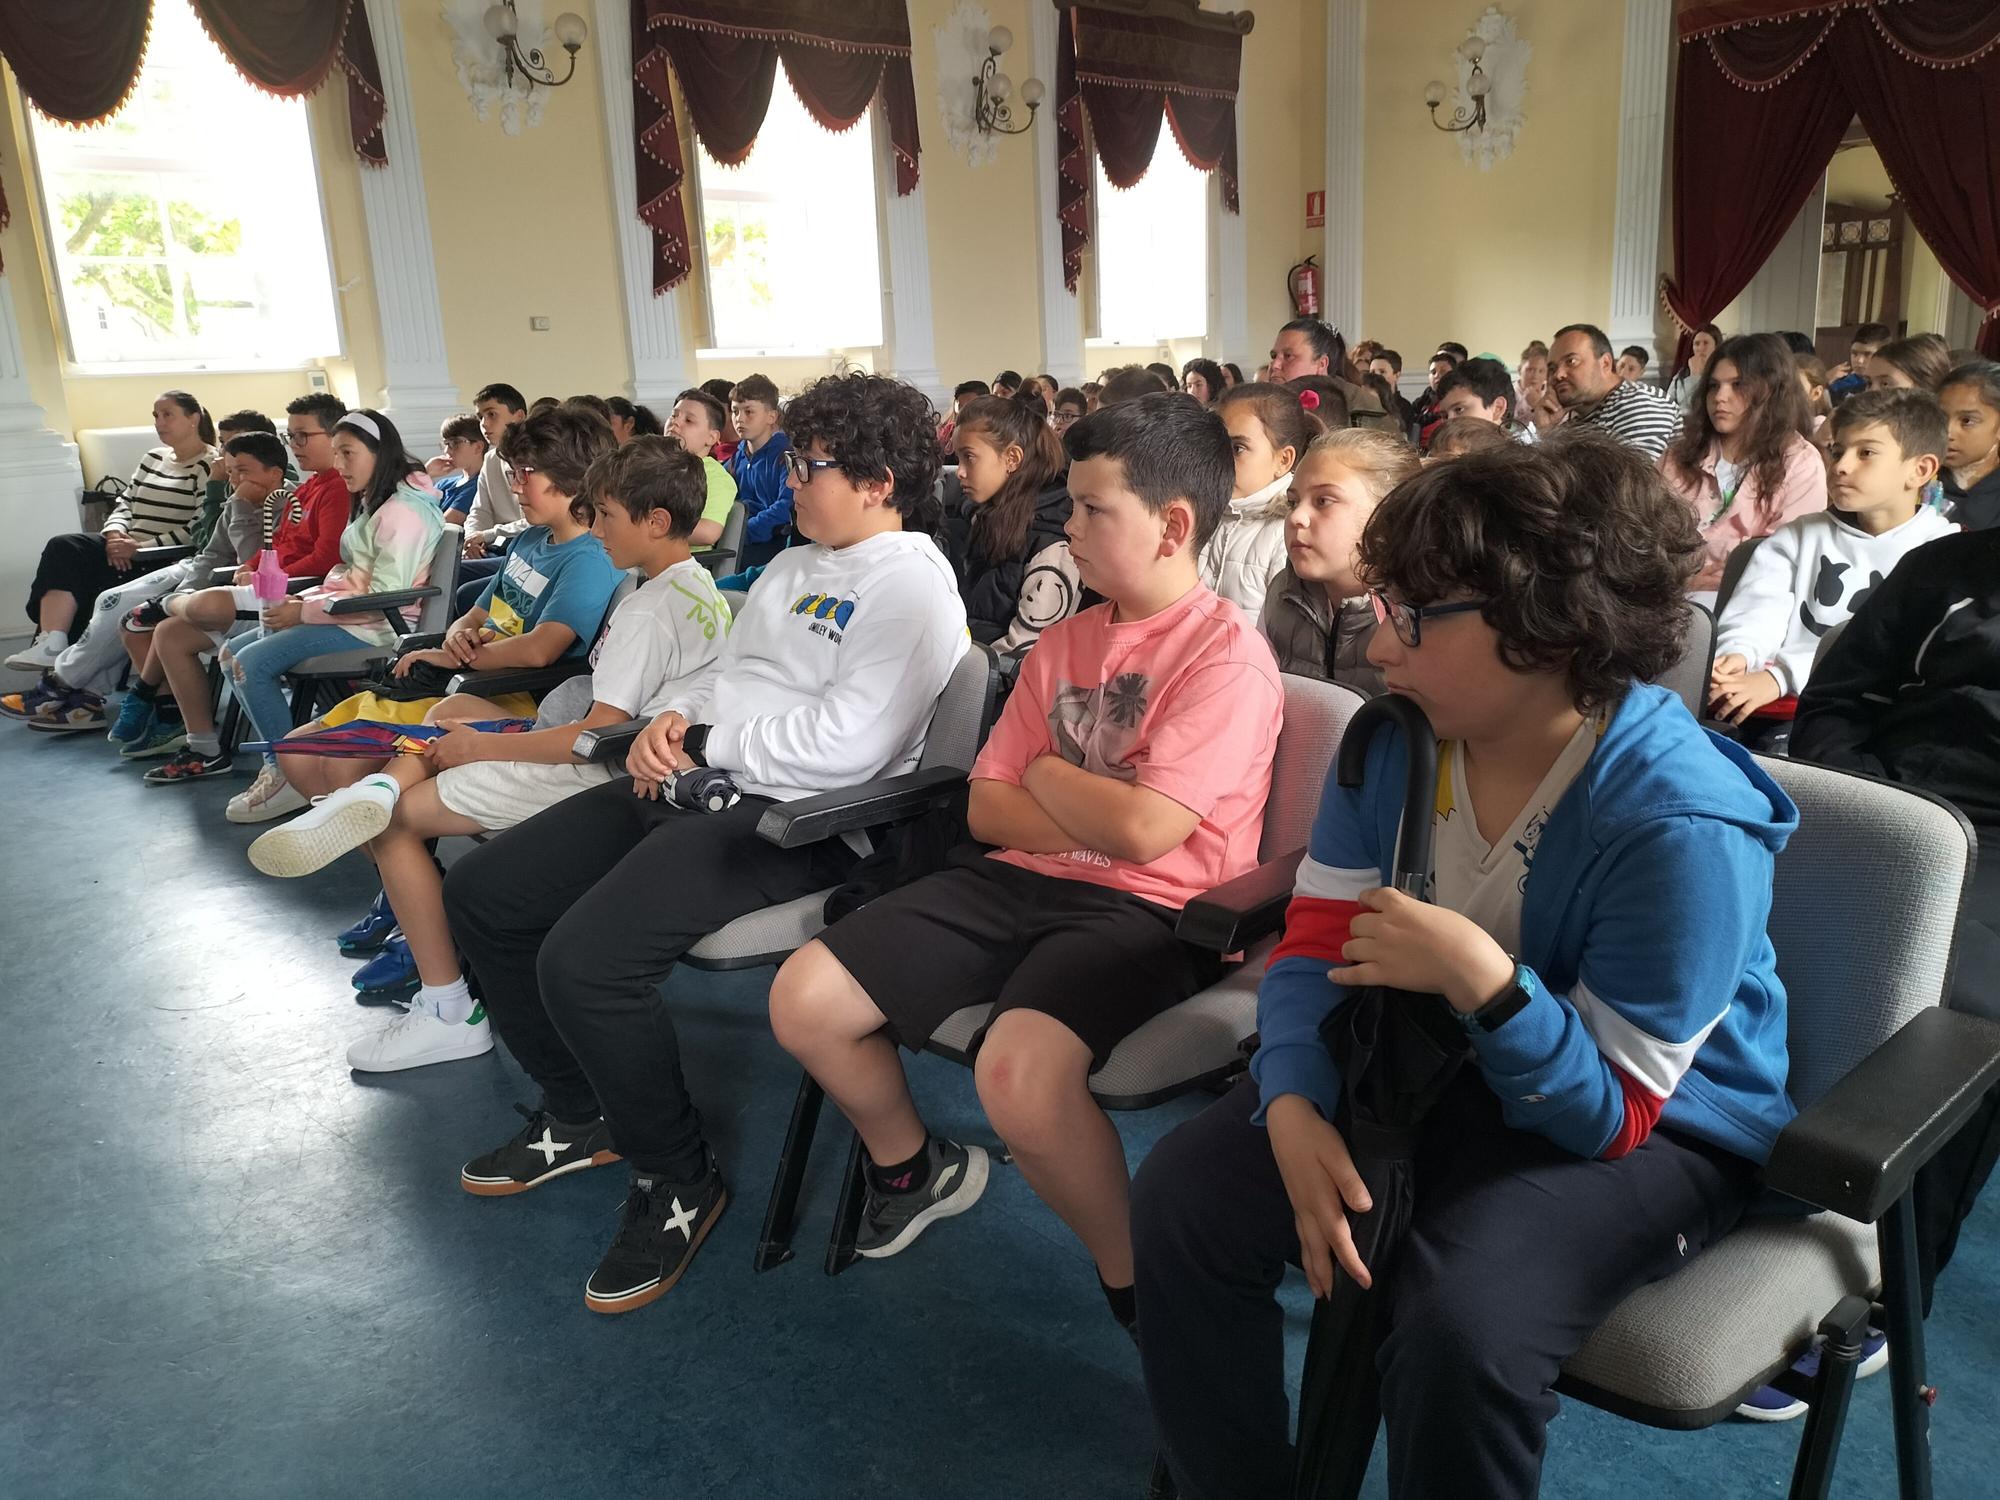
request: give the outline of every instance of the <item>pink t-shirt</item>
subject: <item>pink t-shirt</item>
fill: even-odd
[[[1045,630],[1024,659],[1017,684],[970,774],[1018,786],[1028,764],[1051,752],[1095,774],[1136,782],[1198,813],[1202,822],[1178,847],[1145,865],[1083,849],[1055,855],[999,850],[991,856],[1037,873],[1119,889],[1175,909],[1206,890],[1255,867],[1283,701],[1279,672],[1270,648],[1246,614],[1202,585],[1176,603],[1147,619],[1114,624],[1111,604],[1098,605]]]

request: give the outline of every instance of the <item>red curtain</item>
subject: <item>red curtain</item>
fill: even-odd
[[[780,61],[804,107],[819,124],[836,133],[852,127],[880,94],[896,163],[897,193],[904,196],[916,189],[920,149],[906,0],[849,0],[837,11],[818,0],[632,0],[631,13],[639,214],[653,232],[655,294],[664,292],[688,276],[693,263],[682,191],[687,171],[673,109],[672,81],[678,81],[696,137],[716,160],[733,165],[747,159],[766,116]]]
[[[1075,6],[1064,10],[1059,28],[1056,106],[1059,169],[1058,194],[1066,286],[1074,293],[1089,232],[1093,178],[1088,159],[1093,147],[1111,183],[1122,188],[1138,183],[1151,163],[1164,119],[1184,157],[1199,170],[1220,173],[1224,207],[1239,211],[1235,106],[1241,63],[1242,33],[1233,27]]]
[[[351,134],[356,153],[373,166],[387,162],[382,133],[385,110],[378,66],[363,0],[194,0],[196,12],[216,45],[247,80],[272,93],[293,98],[316,90],[336,63],[347,76]],[[92,124],[118,111],[140,72],[151,16],[151,0],[5,0],[0,5],[0,51],[30,103],[48,117],[79,125]],[[11,221],[4,193],[0,190],[0,231]]]
[[[1851,0],[1844,6],[1786,4],[1781,0],[1730,0],[1684,6],[1675,122],[1674,277],[1663,279],[1664,302],[1685,330],[1711,320],[1750,283],[1823,174],[1851,117],[1859,116],[1914,224],[1947,273],[1987,314],[1977,339],[1981,353],[2000,358],[2000,212],[1992,164],[2000,158],[2000,9],[1987,0]],[[1684,333],[1679,361],[1686,362],[1689,340]],[[1752,11],[1779,17],[1759,22]]]

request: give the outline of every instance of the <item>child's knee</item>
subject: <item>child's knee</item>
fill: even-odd
[[[830,951],[815,939],[794,953],[780,968],[771,985],[768,1002],[773,1034],[783,1048],[796,1054],[826,1040],[835,1030],[831,1014],[840,999],[843,970]]]
[[[1062,1120],[1080,1104],[1089,1105],[1088,1076],[1090,1054],[1079,1038],[1054,1019],[1036,1012],[1009,1010],[992,1023],[975,1061],[975,1086],[991,1125],[1017,1150],[1033,1151],[1058,1147]]]

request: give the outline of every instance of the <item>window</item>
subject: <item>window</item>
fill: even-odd
[[[883,340],[873,113],[839,135],[817,124],[800,103],[780,65],[766,117],[750,157],[738,167],[725,167],[698,147],[696,165],[711,343],[720,351],[807,354],[879,346]]]
[[[1131,189],[1115,189],[1093,155],[1096,178],[1094,251],[1098,339],[1107,343],[1150,346],[1175,339],[1201,338],[1207,333],[1209,176],[1188,164],[1164,125],[1147,173]]]
[[[154,9],[149,45],[137,86],[120,112],[99,126],[76,130],[28,112],[70,359],[80,367],[115,370],[298,366],[340,352],[327,244],[305,104],[266,95],[243,79],[203,31],[186,0],[162,0]]]

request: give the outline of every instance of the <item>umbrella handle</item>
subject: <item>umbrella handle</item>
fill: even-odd
[[[1377,732],[1391,725],[1401,730],[1406,757],[1403,811],[1395,858],[1393,885],[1420,900],[1430,869],[1439,754],[1435,732],[1422,709],[1409,699],[1390,692],[1371,699],[1357,711],[1343,735],[1336,759],[1336,780],[1341,787],[1359,787],[1365,779],[1367,752]]]

